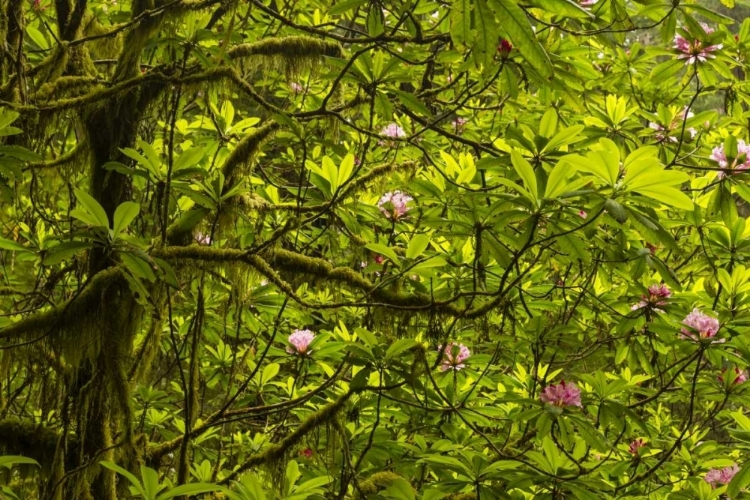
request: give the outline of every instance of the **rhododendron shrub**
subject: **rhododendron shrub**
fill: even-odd
[[[42,500],[206,499],[251,500],[393,500],[732,499],[750,498],[750,85],[750,12],[744,3],[601,0],[377,0],[157,0],[3,0],[0,16],[0,459],[0,497]]]

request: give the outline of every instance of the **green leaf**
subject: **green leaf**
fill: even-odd
[[[26,247],[22,245],[11,240],[0,237],[0,249],[11,251],[24,252],[31,252],[33,251]]]
[[[173,164],[173,170],[176,171],[186,168],[191,167],[199,163],[203,157],[205,153],[204,148],[198,147],[193,147],[182,153]]]
[[[402,478],[398,478],[393,480],[386,490],[386,494],[391,498],[398,500],[415,500],[415,494],[413,489],[409,482]]]
[[[567,180],[576,172],[576,168],[572,163],[564,161],[559,161],[551,171],[547,181],[544,197],[548,199],[554,199],[568,190]]]
[[[93,248],[93,244],[91,243],[80,241],[71,241],[67,242],[64,242],[49,249],[43,260],[43,265],[53,265],[70,258],[82,250]]]
[[[389,258],[392,262],[398,266],[400,260],[398,256],[392,249],[385,245],[376,243],[370,243],[364,247],[374,252]]]
[[[395,93],[401,103],[407,108],[416,114],[420,114],[424,116],[429,116],[432,114],[425,104],[412,94],[393,89],[392,92]]]
[[[476,36],[473,41],[473,49],[476,55],[476,61],[482,64],[485,70],[493,66],[498,44],[498,28],[495,20],[495,16],[491,9],[488,7],[487,0],[474,0],[473,20],[476,31]]]
[[[558,118],[557,111],[553,108],[551,108],[546,111],[541,120],[539,130],[539,135],[547,138],[551,138],[555,133],[557,128]]]
[[[401,339],[390,345],[385,355],[386,359],[392,359],[403,352],[412,348],[417,345],[416,341],[412,339]]]
[[[508,34],[511,41],[528,63],[544,77],[548,78],[552,76],[553,72],[552,64],[547,54],[538,41],[524,12],[513,0],[489,0],[489,5],[499,18],[503,20],[502,27]]]
[[[512,163],[517,173],[522,180],[526,189],[532,198],[532,201],[536,202],[537,198],[537,182],[534,170],[527,160],[517,151],[513,150],[511,153],[511,157]]]
[[[10,468],[14,465],[18,464],[33,465],[40,466],[38,462],[30,458],[22,456],[15,456],[8,455],[4,456],[0,456],[0,466]]]
[[[691,199],[680,190],[666,186],[656,186],[658,187],[641,188],[637,190],[641,195],[649,197],[662,202],[667,205],[686,210],[693,210],[694,205]]]
[[[109,221],[105,211],[95,199],[87,193],[79,189],[75,189],[74,192],[75,196],[83,210],[90,215],[89,222],[85,221],[88,225],[104,227],[109,229]]]
[[[367,3],[370,0],[344,0],[338,2],[329,9],[328,13],[333,16],[340,15],[354,9]]]
[[[162,494],[157,497],[156,500],[167,500],[179,496],[186,496],[197,495],[203,493],[208,493],[218,491],[225,491],[225,489],[218,485],[205,483],[192,483],[178,486],[169,491]]]
[[[114,214],[113,234],[115,238],[123,231],[124,231],[138,214],[140,210],[140,206],[138,203],[130,202],[124,202],[117,207]]]
[[[261,378],[263,385],[269,381],[273,378],[279,373],[280,369],[280,365],[277,363],[269,363],[263,370]]]
[[[101,461],[100,465],[105,466],[104,467],[114,471],[128,479],[133,487],[137,490],[139,494],[145,498],[149,498],[148,497],[139,479],[131,473],[125,469],[111,462],[105,461]]]
[[[407,258],[412,259],[417,258],[418,256],[422,255],[428,246],[430,241],[430,234],[415,234],[412,238],[405,254]]]
[[[460,46],[464,44],[470,44],[472,40],[471,23],[471,0],[453,0],[450,13],[450,35],[455,45]]]

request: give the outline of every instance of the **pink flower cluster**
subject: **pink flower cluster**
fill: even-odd
[[[743,140],[737,140],[737,145],[738,155],[730,165],[725,151],[723,145],[718,146],[712,149],[711,159],[717,162],[723,170],[719,171],[717,177],[720,179],[736,171],[750,169],[750,144],[746,144]]]
[[[309,330],[300,330],[296,330],[289,336],[288,341],[293,347],[287,348],[287,353],[301,355],[309,353],[309,347],[315,337],[314,333]]]
[[[467,120],[463,118],[459,117],[458,117],[451,122],[456,134],[461,134],[463,131],[467,122]]]
[[[302,85],[296,82],[293,82],[289,84],[290,91],[293,93],[297,94],[301,93],[305,90],[304,89]]]
[[[540,396],[542,402],[561,407],[568,406],[576,406],[581,407],[581,393],[579,388],[573,383],[567,383],[563,380],[558,384],[551,384],[546,387]]]
[[[471,354],[470,350],[465,345],[451,342],[445,348],[443,359],[440,369],[441,371],[452,370],[457,371],[462,369],[466,366],[464,362]],[[442,345],[438,347],[438,352],[442,351]]]
[[[713,338],[717,333],[720,326],[718,319],[707,315],[701,312],[698,308],[694,308],[692,312],[681,322],[689,328],[682,328],[681,330],[684,337],[696,339],[694,331],[698,333],[698,338],[700,339]]]
[[[657,140],[662,141],[666,139],[674,143],[680,142],[678,138],[670,134],[673,132],[682,132],[683,122],[693,117],[694,113],[685,108],[679,115],[674,118],[667,128],[662,125],[652,122],[650,122],[648,127],[658,132],[655,136]],[[697,134],[697,130],[692,127],[686,129],[692,140]]]
[[[639,438],[631,442],[628,449],[629,453],[634,454],[632,455],[637,455],[639,449],[645,446],[646,444],[643,439]]]
[[[406,137],[406,134],[402,127],[401,127],[395,123],[391,123],[383,128],[380,133],[383,136],[396,139]],[[377,143],[382,146],[390,146],[394,145],[394,141],[386,141],[382,140]]]
[[[199,243],[200,244],[206,245],[210,245],[212,241],[210,235],[204,234],[200,232],[197,232],[195,236],[195,241]]]
[[[704,62],[709,58],[715,58],[714,52],[721,49],[724,45],[720,44],[703,47],[702,42],[698,40],[689,41],[680,34],[675,34],[674,41],[674,48],[681,53],[677,58],[686,59],[686,64],[692,64],[698,61]],[[700,24],[706,34],[709,35],[715,31],[705,23]]]
[[[721,485],[725,485],[729,483],[735,475],[739,472],[739,468],[737,464],[732,464],[734,465],[721,469],[712,469],[705,475],[704,479],[714,488]]]
[[[747,375],[744,371],[739,369],[738,367],[734,367],[735,378],[732,384],[733,385],[739,384],[743,383],[747,381]],[[718,380],[723,383],[724,379],[723,374],[727,371],[724,368],[719,376],[718,375]]]
[[[387,218],[396,220],[404,216],[408,212],[410,208],[407,204],[413,200],[413,198],[407,194],[397,190],[393,192],[388,192],[383,195],[378,202],[377,205],[380,210]]]
[[[648,295],[643,295],[641,301],[631,306],[631,310],[636,310],[644,308],[652,309],[659,312],[663,312],[659,307],[667,304],[666,298],[671,297],[671,290],[664,284],[655,284],[648,287]]]
[[[579,0],[579,5],[582,7],[590,7],[596,4],[598,0]]]

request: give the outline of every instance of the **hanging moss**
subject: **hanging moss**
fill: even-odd
[[[52,465],[59,436],[58,432],[37,423],[16,418],[7,418],[0,421],[0,448],[3,455],[19,455],[32,458],[41,464],[44,469],[49,469]]]
[[[404,479],[397,474],[389,471],[385,471],[383,472],[375,473],[366,480],[359,483],[359,491],[356,493],[355,498],[360,499],[368,495],[375,494],[391,485],[396,479]]]
[[[304,71],[314,69],[314,65],[323,57],[343,57],[343,51],[339,43],[300,35],[281,38],[268,38],[254,43],[238,45],[227,51],[227,56],[232,59],[246,58],[260,55],[264,58],[264,67],[283,70],[289,78],[294,78]]]

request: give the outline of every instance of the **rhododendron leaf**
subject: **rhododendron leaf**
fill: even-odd
[[[383,244],[375,243],[370,243],[366,245],[366,248],[376,253],[384,256],[390,259],[394,264],[398,266],[400,260],[398,256],[394,251],[394,250]]]
[[[450,23],[450,34],[452,39],[457,46],[461,46],[466,43],[470,44],[472,40],[471,21],[471,0],[453,0],[451,4]]]

